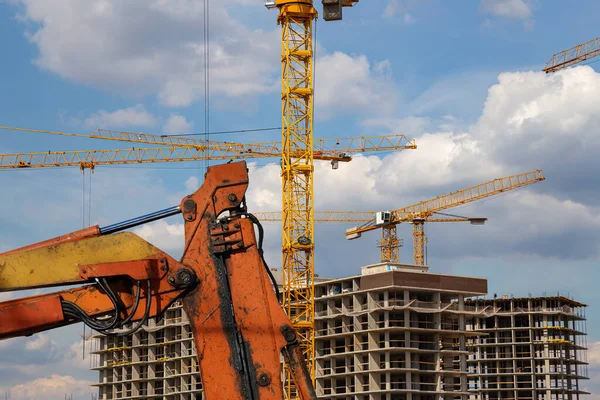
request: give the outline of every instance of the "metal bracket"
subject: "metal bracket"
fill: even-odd
[[[210,225],[210,238],[214,255],[215,254],[221,254],[236,249],[240,249],[244,247],[244,243],[240,224],[235,220],[231,221],[223,221],[214,223]]]

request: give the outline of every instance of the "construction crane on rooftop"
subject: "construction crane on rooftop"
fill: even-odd
[[[553,55],[551,59],[546,63],[543,69],[544,72],[549,73],[555,72],[588,60],[600,55],[600,37],[596,38],[560,52]]]
[[[381,212],[373,211],[315,211],[314,216],[315,223],[370,223]],[[401,241],[396,237],[395,225],[391,230],[394,237],[386,236],[377,245],[383,250],[384,246],[387,251],[381,251],[381,262],[399,262],[399,249],[401,246]],[[473,218],[441,213],[434,213],[423,221],[428,223],[437,222],[468,222],[473,225],[484,225],[488,218]],[[255,212],[254,215],[263,222],[277,222],[281,221],[281,212]],[[424,242],[428,242],[424,234]],[[385,234],[388,230],[382,230]]]
[[[541,170],[536,170],[529,172],[500,178],[485,182],[408,206],[390,211],[377,212],[375,217],[365,224],[346,230],[346,238],[350,240],[360,238],[362,233],[377,229],[382,229],[381,254],[381,259],[393,262],[398,262],[398,239],[396,233],[396,225],[404,222],[413,223],[413,239],[414,247],[413,252],[416,265],[424,265],[424,248],[425,244],[424,223],[435,213],[479,200],[545,180]],[[472,224],[479,224],[484,221],[473,220]]]
[[[158,144],[169,145],[169,147],[141,147],[117,149],[33,152],[26,152],[10,154],[0,154],[0,169],[27,168],[66,167],[94,168],[99,165],[143,164],[169,162],[186,162],[204,160],[224,160],[281,157],[281,142],[241,143],[210,141],[209,145],[205,141],[194,139],[185,139],[185,142],[180,142],[180,138],[169,136],[127,132],[107,131],[100,130],[91,134],[72,133],[38,130],[0,126],[0,129],[10,131],[48,134],[119,141],[144,144]],[[366,136],[351,138],[328,138],[315,140],[313,144],[314,159],[331,161],[333,168],[337,168],[339,162],[347,162],[351,160],[350,154],[397,150],[417,149],[414,141],[401,134],[380,136]]]
[[[282,112],[282,247],[283,307],[299,335],[303,352],[306,357],[310,374],[314,380],[315,361],[314,356],[314,197],[313,180],[314,162],[313,145],[314,46],[313,35],[313,23],[318,14],[311,0],[269,0],[264,2],[269,9],[278,8],[277,22],[281,27],[281,49],[282,82],[281,90]],[[342,8],[352,6],[359,0],[322,0],[324,21],[342,20]],[[296,397],[289,368],[285,365],[286,393],[287,400]]]

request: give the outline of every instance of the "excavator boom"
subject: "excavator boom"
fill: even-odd
[[[289,366],[301,399],[316,399],[316,395],[293,327],[280,305],[275,292],[276,285],[262,257],[262,237],[256,240],[254,226],[261,223],[245,210],[245,193],[249,184],[245,161],[208,168],[202,188],[183,199],[180,205],[138,218],[105,227],[95,226],[43,242],[0,254],[0,292],[57,286],[86,284],[58,292],[0,303],[0,339],[32,334],[82,321],[97,331],[109,335],[123,336],[137,330],[148,318],[161,315],[175,300],[181,299],[193,332],[205,399],[282,399],[281,355]],[[185,234],[184,252],[180,262],[131,232],[121,232],[141,224],[175,214],[183,214]]]

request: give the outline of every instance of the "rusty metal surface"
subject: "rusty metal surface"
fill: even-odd
[[[84,239],[99,236],[99,228],[96,224],[96,226],[89,227],[81,230],[72,232],[67,234],[30,245],[9,251],[8,252],[0,253],[0,257],[23,252],[60,244]]]
[[[316,399],[312,382],[290,322],[278,302],[257,245],[252,220],[239,215],[225,220],[216,220],[225,211],[244,214],[242,204],[248,184],[246,164],[242,162],[211,167],[207,173],[203,186],[195,193],[182,200],[183,217],[185,222],[185,251],[180,263],[137,236],[127,232],[97,237],[97,226],[0,255],[0,291],[85,282],[101,277],[121,301],[120,313],[122,320],[135,310],[131,322],[142,319],[149,300],[150,317],[160,314],[181,296],[192,327],[206,399],[250,399],[271,400],[283,398],[280,357],[282,353],[290,363],[302,399]],[[63,314],[63,304],[72,303],[92,318],[114,313],[114,305],[100,285],[95,284],[54,293],[0,303],[0,339],[31,334],[77,322]],[[151,287],[140,292],[139,304],[136,309],[136,281],[149,280]]]

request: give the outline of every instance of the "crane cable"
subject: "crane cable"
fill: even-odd
[[[209,69],[210,65],[210,19],[209,0],[204,0],[203,15],[204,22],[203,33],[203,40],[204,44],[203,48],[204,52],[204,130],[205,134],[204,135],[207,145],[210,145],[210,132],[209,134],[210,125],[210,73]],[[209,157],[207,157],[205,161],[205,170],[208,170],[210,163]]]

